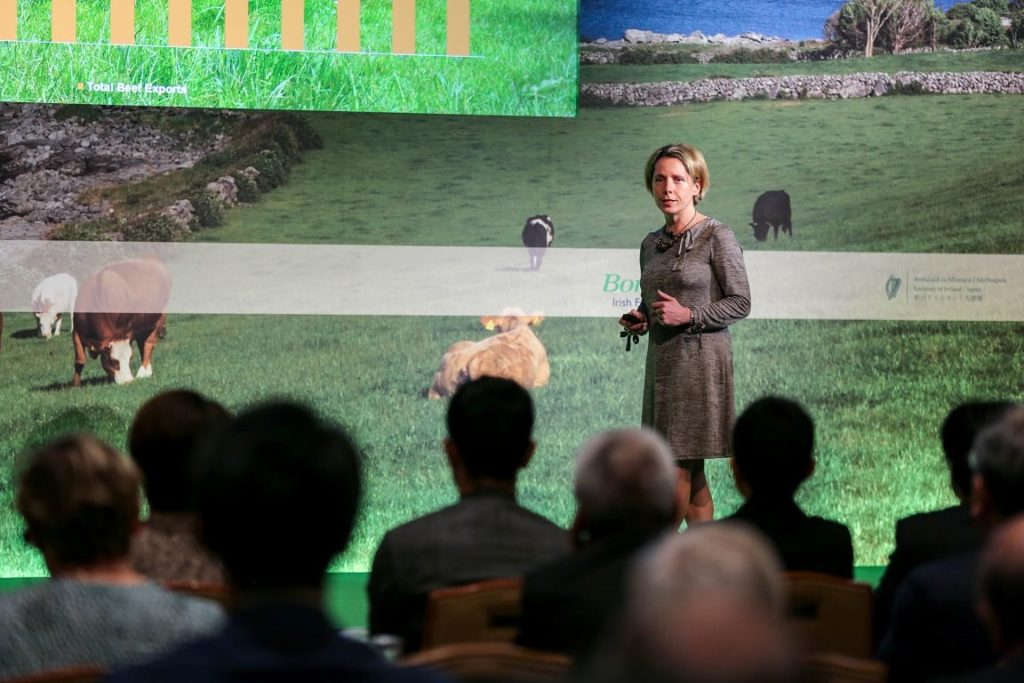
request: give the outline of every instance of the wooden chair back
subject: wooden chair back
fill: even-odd
[[[507,642],[466,642],[447,645],[418,652],[399,661],[399,665],[425,667],[439,671],[458,681],[488,681],[494,683],[512,682],[527,683],[553,683],[566,680],[572,661],[569,657],[559,654],[526,649]]]
[[[110,670],[100,666],[90,665],[78,665],[58,668],[33,674],[28,676],[8,679],[3,679],[2,683],[99,683]]]
[[[806,656],[804,660],[804,667],[810,681],[817,683],[886,683],[888,673],[886,665],[876,660],[856,658],[832,653],[820,653]]]
[[[218,603],[226,609],[230,608],[234,601],[234,593],[230,587],[222,584],[183,580],[176,580],[172,581],[165,581],[162,585],[168,590],[190,596],[210,600]]]
[[[872,643],[872,593],[869,585],[814,572],[786,572],[785,577],[787,592],[787,618],[803,641],[809,653],[833,653],[864,659],[871,657]]]
[[[455,643],[472,642],[511,642],[517,634],[521,612],[522,581],[518,579],[494,579],[461,586],[437,589],[428,593],[423,633],[422,645],[424,649]]]

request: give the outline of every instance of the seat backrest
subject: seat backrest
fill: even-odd
[[[489,681],[495,683],[510,681],[525,683],[552,683],[566,679],[572,662],[570,658],[564,655],[526,649],[507,642],[475,642],[451,644],[418,652],[399,661],[401,666],[419,666],[438,670],[459,681]]]
[[[514,639],[518,630],[521,608],[522,581],[518,579],[495,579],[454,587],[437,589],[428,593],[423,633],[422,648],[429,648],[452,643],[473,642],[509,642]]]
[[[97,683],[102,680],[109,670],[101,666],[89,665],[63,667],[37,673],[27,676],[10,679],[3,679],[3,683]]]
[[[785,579],[787,590],[787,618],[802,638],[807,651],[813,653],[836,653],[852,657],[867,658],[871,656],[872,595],[870,585],[812,572],[786,572]]]
[[[804,669],[809,678],[817,683],[885,683],[888,673],[886,665],[876,660],[856,658],[830,653],[808,654],[804,659]]]
[[[232,606],[234,599],[234,592],[230,587],[222,584],[200,582],[188,580],[163,581],[162,585],[168,590],[190,596],[210,600],[216,602],[226,609]]]

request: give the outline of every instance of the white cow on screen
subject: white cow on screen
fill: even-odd
[[[38,321],[38,330],[41,337],[48,338],[59,335],[61,330],[62,312],[67,311],[72,322],[78,291],[77,281],[70,274],[62,273],[44,279],[34,290],[32,298],[32,305],[33,311]]]

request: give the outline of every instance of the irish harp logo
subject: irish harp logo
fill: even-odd
[[[886,294],[889,300],[893,300],[898,295],[903,281],[895,275],[890,275],[890,276],[885,285]]]

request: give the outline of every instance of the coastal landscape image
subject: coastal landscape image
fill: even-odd
[[[584,438],[599,429],[638,424],[645,346],[626,354],[608,282],[639,277],[635,250],[661,218],[643,187],[641,168],[651,150],[672,140],[694,143],[708,158],[712,180],[702,211],[731,225],[755,272],[752,317],[732,328],[738,410],[767,393],[799,400],[816,420],[818,469],[798,498],[806,510],[850,525],[859,567],[877,567],[887,561],[895,519],[952,503],[937,432],[950,407],[970,399],[1022,399],[1023,314],[1014,302],[1024,249],[1024,49],[1024,8],[1014,2],[897,2],[907,21],[867,36],[868,1],[682,2],[583,0],[580,5],[578,114],[573,118],[345,113],[286,113],[86,107],[50,104],[0,104],[0,310],[4,310],[0,370],[0,574],[42,576],[43,563],[25,543],[11,504],[18,459],[30,447],[57,430],[89,429],[123,449],[130,418],[146,398],[173,387],[194,387],[236,409],[272,396],[296,396],[349,427],[365,450],[368,497],[350,550],[334,564],[337,571],[365,573],[381,535],[388,529],[456,498],[441,449],[445,404],[424,397],[443,354],[452,342],[488,337],[479,315],[516,305],[531,310],[504,282],[558,282],[608,305],[597,313],[547,312],[535,330],[552,366],[549,384],[535,388],[538,451],[520,487],[523,502],[561,524],[571,521],[573,455]],[[39,339],[24,283],[80,268],[73,259],[14,268],[4,261],[4,240],[21,245],[107,243],[169,242],[187,249],[312,245],[325,250],[358,246],[386,256],[412,248],[416,269],[395,266],[387,287],[372,292],[373,314],[306,312],[274,307],[170,312],[167,337],[155,348],[154,376],[122,386],[105,383],[96,360],[86,365],[83,388],[69,389],[73,353],[69,336]],[[470,262],[480,248],[508,255],[489,280],[460,283],[465,295],[487,288],[496,310],[456,315],[433,294],[446,266],[431,263],[434,248],[450,248]],[[550,215],[556,238],[537,276],[530,274],[520,236],[525,218]],[[766,192],[787,193],[792,231],[761,230],[755,206]],[[726,460],[709,464],[719,517],[740,505]],[[309,296],[337,301],[363,297],[348,275],[358,264],[338,260],[335,288]],[[870,263],[886,263],[880,277],[853,292],[839,286]],[[922,284],[931,278],[955,283],[984,276],[999,283],[945,288]],[[833,280],[798,265],[808,258],[837,268]],[[523,83],[522,97],[543,99],[545,85]],[[603,267],[605,254],[622,255],[613,272]]]

